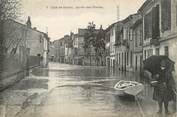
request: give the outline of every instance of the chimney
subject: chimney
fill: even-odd
[[[28,20],[27,20],[26,24],[28,28],[31,28],[31,21],[30,16],[28,16]]]

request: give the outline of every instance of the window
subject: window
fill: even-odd
[[[159,56],[159,48],[156,48],[155,54],[158,56]]]
[[[111,30],[111,36],[113,36],[113,27]]]
[[[138,41],[137,36],[138,38],[137,33],[136,31],[135,34],[135,47],[139,46],[138,45]]]
[[[146,50],[144,50],[144,57],[146,60]]]
[[[130,29],[129,38],[131,40],[133,40],[132,37],[133,39],[132,34],[133,36],[132,32],[133,34],[132,29]]]
[[[149,57],[153,55],[153,49],[149,49],[148,51],[148,55],[147,56]]]
[[[133,52],[131,50],[130,61],[130,65],[132,68],[133,60]]]
[[[135,62],[135,70],[137,70],[137,65],[138,67],[137,63],[138,65],[138,57],[136,55]]]
[[[159,5],[158,5],[152,9],[152,39],[158,39],[160,35],[160,31],[159,22],[160,21],[159,18]]]
[[[171,0],[161,0],[161,17],[162,21],[161,22],[162,28],[162,32],[166,31],[171,29]]]
[[[169,50],[168,46],[165,46],[164,50],[165,48],[165,56],[169,56]]]
[[[119,66],[121,62],[121,60],[120,62],[121,56],[120,52],[119,55]]]
[[[144,35],[145,37],[144,38],[145,40],[149,38],[152,38],[152,11],[149,12],[149,13],[145,15],[144,24]]]
[[[143,42],[142,41],[142,31],[138,32],[140,33],[139,42],[139,46],[142,46]]]
[[[129,52],[127,52],[127,65],[129,65]]]

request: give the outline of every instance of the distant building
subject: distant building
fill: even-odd
[[[132,32],[132,37],[134,49],[133,50],[133,70],[136,72],[140,73],[142,68],[143,60],[143,50],[142,46],[143,42],[143,27],[142,18],[139,19],[133,24],[131,28]]]
[[[44,66],[47,66],[48,62],[48,58],[49,46],[49,39],[48,34],[44,33],[45,32],[38,31],[36,27],[32,28],[31,25],[31,21],[29,16],[26,25],[27,23],[27,29],[28,29],[26,34],[27,48],[31,49],[30,50],[30,56],[36,56],[40,57],[40,64]]]
[[[64,45],[65,49],[64,47],[65,51],[65,63],[70,63],[70,55],[71,51],[70,46],[70,36],[69,35],[65,35],[64,38]]]
[[[122,29],[121,33],[119,30],[120,33],[118,33],[119,40],[117,44],[116,45],[116,51],[117,59],[116,63],[118,63],[118,66],[117,67],[121,70],[133,71],[133,52],[134,48],[132,36],[132,32],[131,28],[132,26],[137,20],[140,16],[139,14],[134,14],[127,17],[127,18],[122,21],[121,20],[122,25]]]
[[[79,62],[79,52],[78,54],[79,50],[79,43],[78,34],[74,34],[73,37],[73,64],[78,64]]]
[[[105,52],[106,66],[110,67],[110,30],[109,32],[108,27],[105,32],[105,51],[107,52]]]
[[[54,43],[50,41],[49,44],[49,59],[50,61],[54,61],[55,55],[55,50]]]
[[[54,50],[53,48],[54,53],[53,51],[54,55],[54,61],[57,62],[64,63],[65,61],[65,42],[64,38],[63,38],[56,40],[52,42],[53,44],[52,43]]]
[[[64,38],[62,38],[58,41],[59,45],[59,54],[58,58],[59,56],[59,61],[60,63],[64,63],[65,61],[65,50],[64,52],[65,48],[65,42]]]
[[[77,40],[78,44],[77,42],[78,47],[77,52],[77,57],[75,57],[76,59],[74,60],[76,60],[78,65],[84,65],[84,58],[85,54],[84,45],[85,44],[84,40],[84,36],[87,31],[86,29],[78,29],[78,42]]]
[[[116,55],[116,44],[117,40],[119,40],[120,33],[122,25],[122,24],[121,22],[118,22],[114,23],[107,28],[106,31],[106,43],[107,55],[106,60],[107,66],[114,67],[116,66],[116,58],[117,60]]]

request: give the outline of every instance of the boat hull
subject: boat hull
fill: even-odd
[[[136,96],[137,95],[141,92],[142,92],[142,91],[144,88],[144,86],[140,83],[132,81],[119,81],[114,87],[115,90],[117,95],[121,96],[128,95]]]

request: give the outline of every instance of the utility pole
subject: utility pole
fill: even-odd
[[[117,21],[121,20],[120,19],[120,14],[119,11],[120,13],[119,8],[119,4],[117,7]]]

